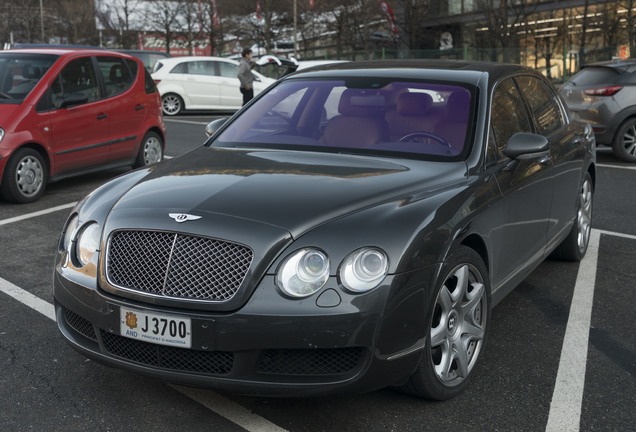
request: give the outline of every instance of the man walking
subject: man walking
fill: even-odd
[[[245,48],[242,53],[242,57],[239,63],[238,76],[240,83],[240,91],[243,96],[243,106],[252,99],[254,95],[253,85],[254,77],[251,71],[252,65],[251,61],[252,57],[252,50],[248,48]]]

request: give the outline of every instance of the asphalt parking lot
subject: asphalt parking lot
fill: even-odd
[[[547,260],[494,310],[486,354],[475,379],[464,393],[452,400],[438,403],[421,400],[387,389],[359,396],[300,399],[245,397],[206,390],[175,386],[97,364],[82,357],[63,341],[54,322],[52,291],[53,255],[61,228],[74,203],[97,186],[124,170],[100,173],[66,180],[49,186],[43,198],[34,204],[18,205],[0,202],[0,431],[137,431],[142,430],[165,431],[444,431],[448,430],[505,431],[627,431],[636,428],[636,301],[636,226],[633,222],[636,211],[633,188],[636,183],[636,167],[620,163],[609,151],[600,149],[591,246],[582,264]],[[203,129],[210,116],[191,115],[166,119],[168,130],[167,157],[177,156],[204,142]]]

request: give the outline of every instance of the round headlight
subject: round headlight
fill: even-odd
[[[352,253],[344,260],[340,270],[340,278],[343,285],[348,289],[355,292],[363,292],[378,287],[386,275],[388,270],[388,259],[385,253],[379,249],[371,248],[364,248]]]
[[[76,245],[76,257],[82,267],[90,262],[97,251],[99,246],[100,234],[100,229],[98,223],[90,223],[83,228],[78,237]]]
[[[73,241],[73,237],[78,227],[79,219],[77,213],[68,221],[64,233],[62,243],[62,249],[68,251],[70,250],[70,246],[72,241]]]
[[[276,285],[285,293],[294,297],[306,297],[316,292],[322,288],[329,278],[329,274],[330,266],[328,257],[321,251],[316,249],[306,248],[295,252],[286,258],[280,267],[276,277]]]

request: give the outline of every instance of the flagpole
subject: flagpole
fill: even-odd
[[[293,50],[294,54],[294,58],[298,59],[297,58],[297,0],[294,0],[293,4],[294,24],[293,44],[294,44]]]

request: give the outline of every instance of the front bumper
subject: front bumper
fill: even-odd
[[[62,334],[73,347],[86,356],[105,364],[181,384],[208,387],[235,393],[280,396],[310,396],[334,393],[361,393],[404,382],[417,367],[424,344],[426,306],[430,283],[437,268],[433,266],[410,274],[388,277],[383,286],[363,295],[351,295],[339,288],[335,279],[320,294],[301,300],[284,298],[276,289],[271,276],[266,276],[247,303],[240,310],[229,313],[203,312],[154,306],[127,299],[73,282],[65,277],[59,266],[54,275],[54,294],[58,326]],[[192,320],[192,349],[163,346],[127,338],[120,334],[119,310],[121,306],[157,313],[187,316]]]

